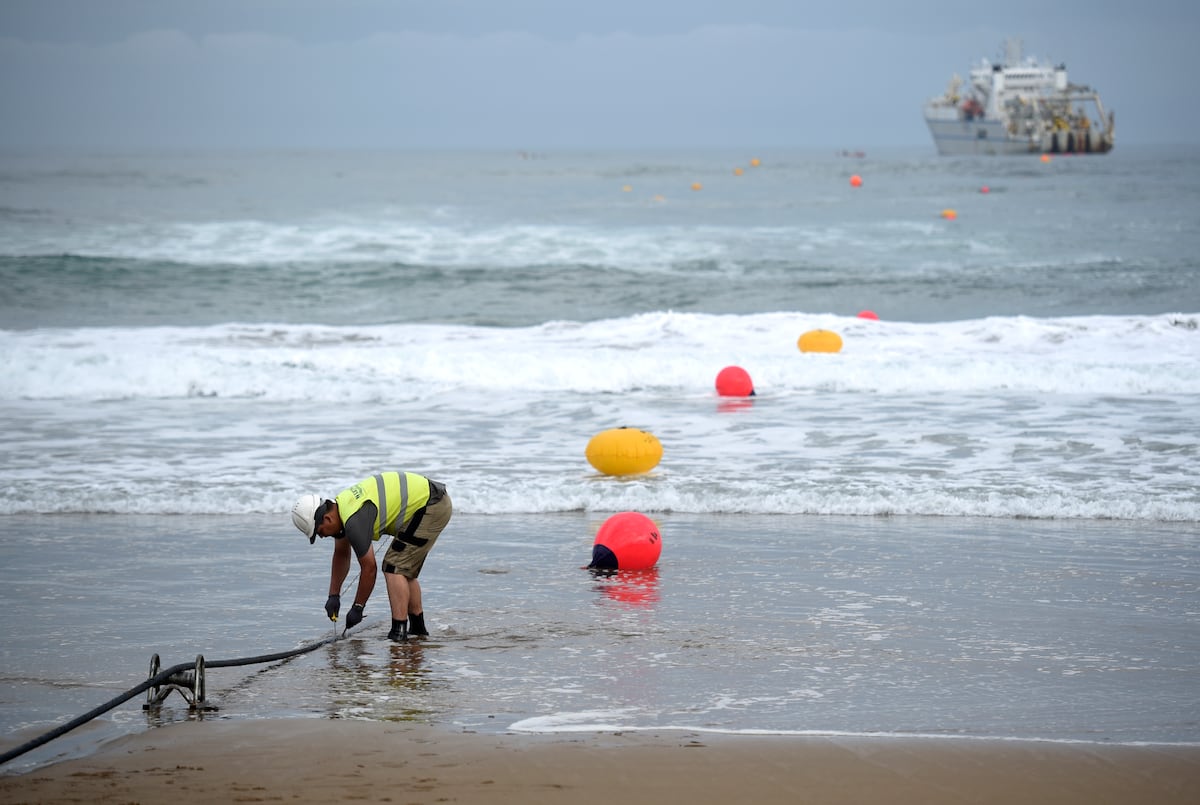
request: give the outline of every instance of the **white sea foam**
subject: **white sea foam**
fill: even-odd
[[[1200,389],[1200,335],[1190,315],[1056,319],[999,318],[925,325],[794,314],[735,316],[662,313],[589,323],[557,322],[522,329],[410,324],[361,327],[221,325],[213,327],[0,331],[0,364],[9,380],[0,395],[10,427],[5,471],[8,499],[21,510],[168,513],[229,509],[253,512],[283,510],[299,490],[345,482],[377,469],[369,462],[349,473],[340,456],[314,450],[313,439],[331,439],[382,464],[401,463],[454,481],[456,505],[466,511],[500,513],[603,510],[1200,520],[1200,498],[1191,469],[1200,457],[1200,414],[1190,402]],[[631,480],[598,477],[582,456],[588,439],[600,430],[624,425],[651,430],[664,445],[664,458],[652,474]],[[719,399],[712,385],[719,369],[740,364],[754,377],[758,397]],[[846,347],[838,354],[803,354],[795,347],[797,332],[822,327],[842,332]]]
[[[173,262],[201,267],[215,265],[268,266],[348,262],[435,265],[451,268],[485,265],[494,270],[551,265],[600,265],[653,272],[698,261],[744,254],[763,259],[780,259],[800,251],[839,246],[846,238],[822,230],[702,227],[629,228],[618,232],[577,225],[512,224],[483,226],[437,223],[383,217],[363,220],[338,218],[293,222],[254,220],[167,223],[158,225],[113,224],[67,233],[44,234],[36,230],[9,232],[0,243],[0,254],[15,256],[69,254],[85,257]]]
[[[1200,746],[1200,742],[1174,741],[1153,742],[1042,738],[1001,735],[966,735],[948,732],[942,733],[898,731],[893,732],[873,731],[711,728],[700,726],[636,724],[636,719],[624,721],[617,718],[621,713],[597,712],[593,713],[562,713],[525,719],[510,724],[508,728],[515,732],[540,734],[575,733],[681,733],[707,735],[802,737],[841,739],[906,739],[1040,743],[1076,745],[1179,746]]]
[[[982,271],[1029,272],[1060,268],[1065,258],[1026,258],[1003,236],[949,232],[934,222],[895,220],[854,224],[820,221],[783,226],[664,223],[653,219],[616,228],[574,223],[431,221],[387,210],[364,216],[337,215],[279,221],[257,219],[121,223],[48,231],[26,227],[2,233],[0,255],[17,256],[70,254],[81,257],[178,263],[202,271],[211,266],[275,267],[336,265],[346,263],[429,265],[449,270],[484,266],[496,272],[542,266],[603,267],[650,275],[667,273],[687,276],[700,266],[715,267],[734,280],[749,267],[780,264],[807,266],[831,277],[851,271],[898,278],[960,273],[968,264]],[[1065,257],[1066,264],[1079,266],[1119,261],[1118,254],[1095,249]]]
[[[7,378],[0,399],[110,399],[209,396],[318,401],[405,399],[464,390],[475,392],[622,393],[651,390],[664,394],[700,395],[711,390],[716,373],[725,365],[738,364],[751,374],[759,394],[771,396],[820,391],[890,394],[994,391],[1100,395],[1193,394],[1200,392],[1200,332],[1197,314],[1049,319],[1000,318],[933,324],[870,321],[827,315],[781,313],[729,316],[665,312],[588,323],[556,322],[521,329],[434,325],[384,325],[350,328],[295,325],[226,325],[192,328],[106,328],[0,331],[0,364]],[[812,328],[839,331],[845,344],[838,355],[799,352],[797,336]],[[336,367],[337,383],[317,382],[332,367]]]

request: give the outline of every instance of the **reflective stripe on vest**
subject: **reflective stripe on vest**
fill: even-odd
[[[378,541],[384,533],[395,537],[403,533],[403,528],[417,511],[428,502],[430,491],[428,479],[414,473],[386,472],[370,477],[339,493],[336,500],[343,523],[359,510],[368,499],[376,505],[378,514],[372,530],[372,539]]]

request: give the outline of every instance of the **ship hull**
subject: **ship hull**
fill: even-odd
[[[1042,150],[1039,144],[1009,136],[1003,124],[997,120],[978,120],[938,119],[928,114],[925,118],[939,155],[950,156],[967,156],[1020,155],[1037,154]]]

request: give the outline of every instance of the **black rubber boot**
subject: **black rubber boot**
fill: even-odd
[[[428,636],[429,634],[424,622],[423,613],[415,614],[410,613],[408,621],[408,633],[413,636]]]
[[[388,639],[397,642],[407,642],[408,637],[407,633],[406,622],[393,619],[391,629],[388,634]]]

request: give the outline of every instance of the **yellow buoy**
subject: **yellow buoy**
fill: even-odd
[[[797,344],[801,352],[816,352],[835,353],[841,350],[843,343],[842,338],[836,333],[831,331],[818,329],[806,332],[799,337]]]
[[[632,186],[628,184],[627,184],[622,187],[622,191],[625,192],[631,192],[632,190]]]
[[[655,467],[662,458],[662,445],[654,435],[636,428],[620,427],[603,431],[592,437],[586,448],[585,454],[588,461],[596,470],[607,475],[629,475],[647,472]]]

